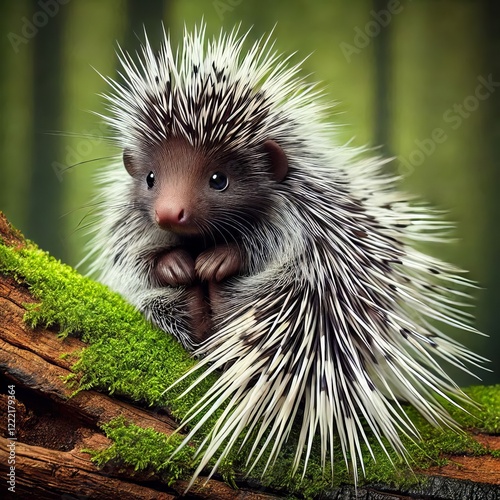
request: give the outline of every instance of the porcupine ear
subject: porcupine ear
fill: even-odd
[[[278,182],[282,182],[285,178],[288,172],[288,159],[285,153],[281,147],[273,140],[269,139],[264,142],[263,147],[264,151],[267,155],[270,162],[271,172],[275,181]]]
[[[124,149],[123,154],[123,162],[126,169],[129,174],[133,177],[134,177],[138,174],[138,169],[135,163],[131,153],[129,149]]]

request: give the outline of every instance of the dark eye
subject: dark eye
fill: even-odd
[[[153,172],[152,171],[147,175],[146,180],[148,187],[148,189],[151,189],[154,185],[155,181],[155,177]]]
[[[209,184],[211,188],[212,188],[218,191],[223,191],[227,188],[229,184],[229,180],[225,174],[220,172],[215,172],[210,178]]]

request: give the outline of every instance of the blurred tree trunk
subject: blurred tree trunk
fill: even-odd
[[[62,201],[62,186],[52,167],[55,160],[60,156],[59,139],[54,133],[62,133],[62,96],[63,92],[62,67],[63,28],[65,21],[65,9],[61,8],[56,14],[50,16],[41,8],[39,0],[32,0],[32,11],[29,19],[38,24],[37,32],[30,41],[33,45],[33,73],[32,86],[34,105],[32,125],[33,142],[29,191],[25,202],[28,208],[26,235],[59,258],[65,259],[64,251],[60,243],[60,219],[63,214]]]
[[[496,88],[484,104],[485,110],[485,117],[482,123],[483,130],[481,135],[485,138],[480,164],[470,167],[481,177],[482,189],[485,199],[490,202],[484,215],[490,220],[486,222],[485,227],[497,228],[500,220],[500,205],[499,201],[500,187],[500,26],[500,2],[496,0],[484,0],[483,5],[483,77],[487,80],[490,74],[491,81],[495,82]],[[479,326],[489,335],[497,338],[500,331],[497,312],[500,304],[500,267],[499,263],[500,249],[500,232],[492,229],[485,237],[485,252],[488,256],[488,269],[492,272],[488,273],[486,282],[480,284],[488,291],[481,296],[485,302],[484,309],[490,312],[485,319],[485,324]],[[486,355],[492,362],[492,368],[496,373],[497,378],[500,365],[500,349],[490,349]]]
[[[392,14],[388,21],[387,25],[380,25],[380,33],[373,38],[374,48],[374,89],[373,93],[374,99],[374,147],[381,147],[381,151],[387,156],[391,156],[390,135],[391,137],[391,108],[390,104],[392,101],[391,93],[392,85],[392,69],[391,45],[393,41],[391,24],[394,20]],[[387,0],[372,0],[373,11],[379,13],[382,11],[387,11]]]
[[[144,41],[144,29],[146,29],[151,46],[155,48],[159,47],[163,34],[162,23],[165,25],[165,29],[168,30],[170,18],[166,16],[167,7],[169,6],[171,0],[163,0],[146,2],[139,0],[127,0],[128,24],[124,48],[128,51],[133,54]]]

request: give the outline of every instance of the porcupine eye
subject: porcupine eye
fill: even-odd
[[[210,178],[209,183],[210,187],[218,191],[223,191],[228,187],[229,183],[229,181],[227,177],[224,173],[219,172],[215,172]]]
[[[155,181],[155,177],[153,172],[152,171],[147,175],[146,180],[148,187],[148,189],[151,189],[154,185]]]

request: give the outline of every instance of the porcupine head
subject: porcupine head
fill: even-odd
[[[186,287],[187,301],[192,322],[189,326],[194,341],[201,342],[209,332],[211,325],[211,315],[216,312],[220,286],[218,284],[233,276],[247,272],[251,259],[245,252],[241,235],[244,231],[250,232],[260,218],[264,217],[270,201],[266,191],[272,190],[274,184],[283,180],[287,171],[287,159],[282,149],[272,140],[267,140],[243,152],[192,144],[189,138],[170,130],[169,137],[160,143],[146,147],[146,153],[138,155],[127,149],[124,153],[124,166],[136,182],[137,189],[148,202],[151,219],[163,230],[171,233],[176,245],[157,256],[153,270],[154,280],[165,286]]]
[[[163,287],[183,287],[190,320],[188,335],[193,344],[202,342],[210,331],[212,314],[216,315],[220,284],[232,276],[264,270],[266,257],[252,258],[251,251],[262,252],[257,246],[247,244],[273,207],[273,194],[277,184],[284,180],[288,171],[288,158],[271,132],[261,126],[268,116],[268,106],[262,92],[256,91],[251,82],[231,82],[223,61],[211,60],[208,68],[206,60],[190,60],[188,68],[170,67],[171,62],[164,50],[158,57],[147,48],[151,74],[145,75],[150,81],[143,81],[145,95],[137,103],[129,103],[127,126],[131,127],[124,141],[123,163],[133,182],[132,197],[138,200],[150,223],[168,234],[168,247],[152,256],[151,281]]]
[[[203,360],[197,365],[207,367],[198,380],[215,370],[222,371],[216,383],[191,410],[184,423],[193,423],[180,449],[197,436],[203,424],[225,404],[216,425],[198,448],[200,459],[194,478],[216,456],[214,471],[235,446],[247,445],[248,471],[265,455],[264,471],[274,462],[295,424],[298,429],[293,471],[301,467],[305,474],[314,439],[318,437],[322,466],[329,455],[332,471],[336,444],[356,479],[359,465],[363,471],[363,443],[370,452],[371,436],[406,455],[401,436],[419,436],[400,403],[410,402],[432,424],[456,425],[436,398],[437,393],[453,402],[468,400],[437,361],[443,360],[462,368],[485,361],[440,332],[439,322],[474,332],[460,308],[468,283],[458,269],[416,249],[420,241],[443,241],[446,227],[428,207],[412,204],[395,187],[395,180],[382,172],[384,160],[333,141],[332,127],[325,123],[326,108],[315,88],[298,75],[299,66],[276,54],[267,38],[259,41],[245,53],[237,30],[207,41],[204,27],[185,34],[182,49],[174,56],[168,36],[156,55],[147,41],[138,62],[122,52],[123,84],[108,80],[114,91],[108,96],[110,115],[104,118],[115,128],[124,166],[112,167],[106,178],[105,206],[95,267],[103,281],[123,294],[158,325],[174,335]],[[191,419],[204,415],[196,424]]]

